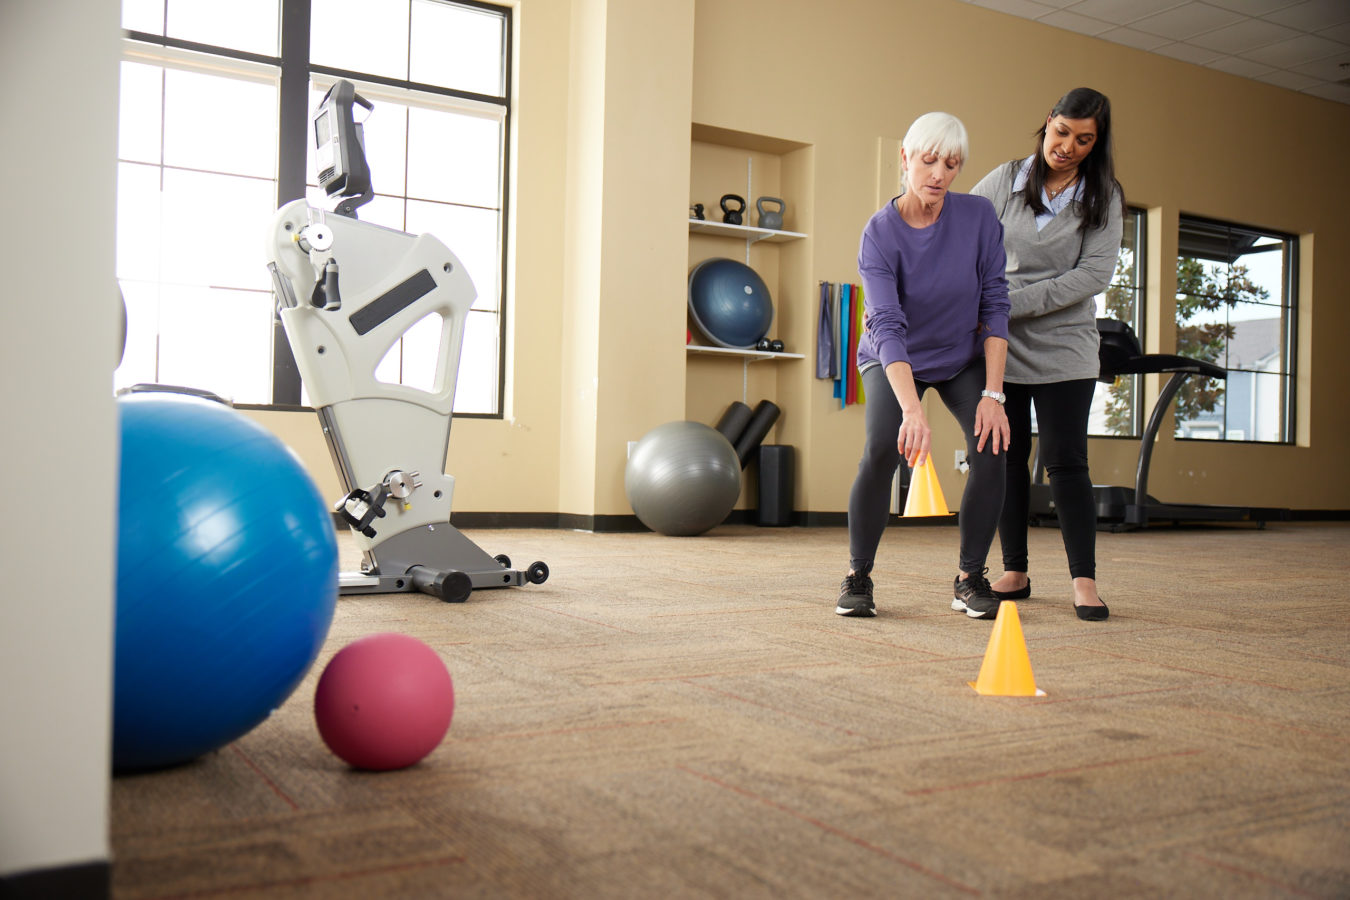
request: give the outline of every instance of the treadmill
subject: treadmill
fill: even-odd
[[[1119,375],[1171,373],[1155,404],[1141,438],[1135,486],[1094,485],[1099,530],[1117,532],[1141,529],[1153,524],[1252,523],[1263,529],[1266,521],[1289,520],[1289,509],[1161,502],[1147,493],[1152,451],[1165,414],[1185,380],[1192,376],[1226,379],[1227,370],[1211,362],[1171,354],[1145,354],[1135,333],[1127,323],[1099,317],[1096,321],[1100,336],[1100,381],[1109,384]],[[1038,452],[1030,494],[1029,511],[1032,525],[1057,523],[1053,499]]]

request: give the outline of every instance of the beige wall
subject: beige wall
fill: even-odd
[[[1349,326],[1350,226],[1342,210],[1350,185],[1343,158],[1350,141],[1350,108],[949,0],[681,0],[518,0],[511,295],[507,417],[501,421],[463,420],[454,425],[448,469],[457,477],[456,510],[628,515],[622,487],[624,446],[661,422],[687,415],[712,423],[732,399],[774,399],[785,411],[770,439],[798,447],[797,507],[817,512],[843,511],[861,439],[861,410],[838,411],[827,383],[813,379],[814,287],[819,280],[855,281],[858,231],[894,179],[885,155],[918,114],[941,108],[961,116],[971,133],[972,155],[955,188],[966,189],[994,165],[1030,151],[1031,135],[1054,100],[1071,87],[1088,84],[1112,96],[1120,176],[1131,203],[1150,209],[1149,350],[1170,349],[1176,217],[1186,212],[1304,235],[1300,309],[1298,446],[1224,445],[1161,439],[1153,457],[1152,493],[1169,501],[1350,509],[1350,480],[1338,457],[1350,429],[1341,411],[1349,381],[1344,355],[1332,347]],[[787,226],[810,237],[775,252],[776,332],[807,360],[755,366],[687,360],[679,341],[685,325],[684,278],[690,263],[709,251],[690,239],[680,218],[695,199],[714,209],[723,190],[709,181],[707,160],[736,139],[728,131],[760,136],[777,163],[778,190],[791,207]],[[1132,484],[1138,444],[1101,438],[1090,448],[1095,482]],[[939,469],[949,504],[955,507],[963,484],[949,462],[960,435],[934,397]],[[691,181],[690,125],[701,128]],[[312,465],[327,471],[326,450]]]

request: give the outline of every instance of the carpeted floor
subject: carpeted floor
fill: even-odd
[[[1098,537],[1099,581],[1113,616],[1099,625],[1075,619],[1057,531],[1031,530],[1034,596],[1017,604],[1041,699],[981,697],[966,684],[978,675],[992,626],[949,611],[958,532],[950,527],[891,527],[876,567],[878,618],[844,619],[833,613],[848,542],[844,529],[723,527],[699,539],[539,530],[472,531],[488,553],[508,553],[518,567],[540,558],[553,570],[546,584],[478,592],[460,606],[413,594],[341,599],[329,639],[309,676],[278,713],[235,744],[178,770],[114,778],[112,828],[116,898],[788,898],[981,896],[1011,898],[1350,897],[1350,525],[1282,523],[1265,528],[1161,529]],[[438,649],[453,674],[459,704],[446,742],[417,767],[381,775],[348,770],[319,740],[311,713],[316,678],[331,655],[355,638],[385,630],[412,634]]]

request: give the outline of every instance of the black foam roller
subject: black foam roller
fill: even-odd
[[[752,418],[752,412],[749,406],[739,401],[734,401],[728,407],[715,427],[734,447]]]
[[[790,445],[779,445],[763,444],[758,449],[758,524],[762,526],[789,526],[794,524],[794,448]]]
[[[744,431],[734,445],[743,469],[750,460],[754,456],[754,452],[777,420],[781,412],[780,408],[770,401],[762,400],[757,405]]]

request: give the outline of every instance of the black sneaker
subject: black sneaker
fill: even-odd
[[[979,619],[992,619],[996,617],[1000,603],[991,588],[989,582],[983,575],[989,570],[985,569],[980,573],[973,573],[963,580],[958,576],[954,583],[954,597],[951,608],[955,611],[964,611],[968,617]]]
[[[873,582],[868,574],[850,574],[845,576],[841,584],[841,589],[835,613],[842,616],[871,617],[876,615],[873,597]]]

